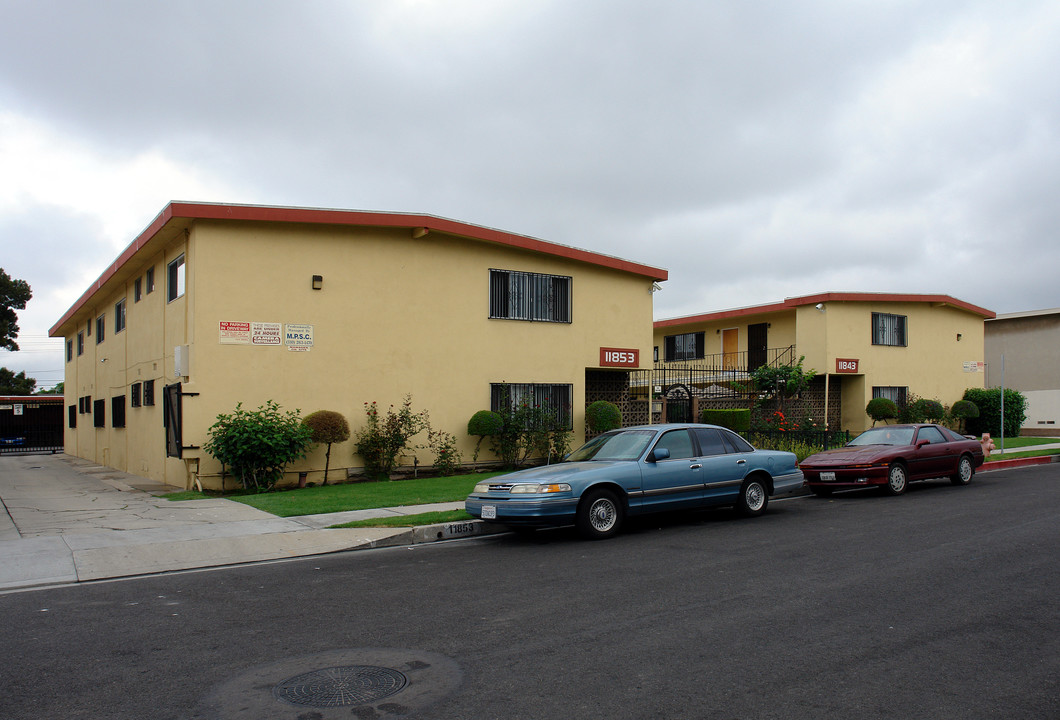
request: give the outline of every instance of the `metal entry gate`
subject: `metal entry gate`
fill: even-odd
[[[0,453],[6,454],[25,453],[54,453],[64,451],[63,406],[63,398],[11,397],[2,397],[0,401]]]

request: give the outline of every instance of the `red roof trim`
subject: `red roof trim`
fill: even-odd
[[[867,293],[845,292],[826,292],[819,294],[790,298],[778,303],[727,310],[661,320],[654,322],[654,328],[660,328],[713,322],[752,315],[759,315],[789,310],[802,306],[831,302],[889,302],[931,303],[947,305],[990,319],[997,317],[994,312],[946,295],[934,294]]]
[[[328,209],[203,203],[171,202],[159,214],[101,275],[49,331],[51,337],[145,245],[150,241],[173,219],[199,219],[259,222],[277,222],[375,227],[423,228],[568,259],[643,276],[654,281],[668,280],[668,271],[606,255],[485,227],[429,215]]]

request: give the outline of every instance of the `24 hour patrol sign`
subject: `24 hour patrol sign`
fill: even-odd
[[[307,351],[314,345],[313,332],[313,325],[305,324],[286,324],[284,328],[284,343],[290,351]]]

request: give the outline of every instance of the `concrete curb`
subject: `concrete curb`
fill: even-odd
[[[1022,458],[1016,458],[1009,460],[1001,460],[986,462],[979,468],[977,472],[987,472],[1022,467],[1048,464],[1058,462],[1060,462],[1060,455],[1050,455],[1048,456],[1042,456]]]

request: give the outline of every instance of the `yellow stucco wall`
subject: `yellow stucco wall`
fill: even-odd
[[[466,422],[475,411],[490,408],[490,382],[571,384],[575,446],[584,440],[585,369],[598,367],[600,346],[639,349],[642,367],[651,367],[652,280],[642,276],[551,255],[433,232],[417,240],[405,229],[198,220],[150,256],[156,279],[156,291],[133,304],[133,282],[143,274],[148,262],[131,262],[125,277],[97,295],[105,299],[81,310],[87,315],[128,296],[128,327],[120,339],[108,337],[99,349],[112,356],[105,364],[87,355],[68,365],[67,389],[81,385],[100,397],[127,392],[129,383],[155,377],[155,407],[126,409],[127,428],[110,429],[110,406],[106,431],[92,428],[91,415],[82,415],[67,441],[78,455],[177,485],[185,484],[184,461],[166,458],[161,412],[163,386],[174,381],[174,346],[189,345],[190,369],[182,378],[183,400],[183,445],[202,445],[217,414],[231,412],[239,402],[251,410],[271,399],[304,415],[323,408],[344,413],[354,431],[364,424],[364,402],[377,401],[382,410],[411,393],[414,410],[429,410],[433,427],[456,435],[465,461],[470,461],[476,438],[466,437]],[[572,323],[489,320],[489,269],[569,275],[572,279]],[[312,325],[314,346],[307,352],[292,351],[283,345],[222,344],[218,335],[221,321]],[[166,303],[166,264],[185,253],[186,295]],[[331,468],[360,467],[351,441],[332,448]],[[287,470],[324,469],[324,447]],[[202,456],[200,472],[207,477],[221,467],[199,450],[185,450],[185,457]],[[429,450],[416,451],[420,465],[434,461]],[[311,276],[323,275],[323,289],[312,290]]]
[[[768,322],[767,335],[767,347],[772,348],[785,348],[796,343],[796,323],[794,311],[782,311],[684,324],[675,326],[654,329],[653,338],[654,347],[658,348],[660,362],[664,356],[664,340],[666,336],[697,332],[704,332],[704,355],[719,354],[723,352],[722,339],[722,332],[733,328],[738,331],[738,352],[746,352],[748,347],[748,325]]]

